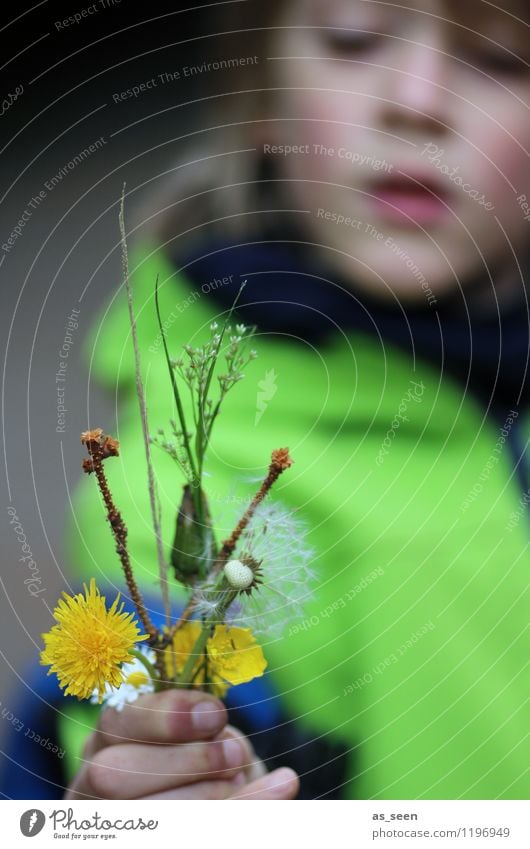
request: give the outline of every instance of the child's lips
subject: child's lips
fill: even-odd
[[[435,224],[446,218],[449,213],[448,200],[448,193],[445,187],[427,177],[416,177],[412,178],[395,176],[384,178],[373,182],[367,189],[367,201],[372,210],[376,212],[380,218],[390,222],[397,222],[404,226],[425,225]]]

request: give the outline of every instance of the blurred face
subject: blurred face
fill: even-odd
[[[311,240],[323,246],[327,263],[333,263],[347,279],[376,296],[418,302],[433,301],[482,272],[501,273],[513,250],[521,252],[530,233],[530,217],[524,203],[530,202],[530,122],[528,108],[530,89],[530,42],[525,1],[505,0],[502,11],[481,0],[398,0],[290,0],[276,23],[270,53],[272,100],[271,117],[283,120],[262,123],[260,141],[288,181],[293,208],[310,211],[302,216]]]

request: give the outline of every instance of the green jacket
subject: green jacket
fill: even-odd
[[[283,637],[261,639],[272,679],[287,709],[309,733],[343,741],[354,755],[343,796],[368,799],[527,799],[530,746],[528,739],[528,586],[529,568],[527,516],[521,516],[520,493],[505,438],[518,414],[507,410],[504,434],[486,418],[482,407],[458,384],[432,368],[366,336],[338,333],[318,351],[281,337],[258,337],[259,358],[248,366],[247,375],[228,398],[214,433],[207,484],[212,511],[227,529],[240,514],[244,501],[268,466],[271,449],[288,445],[296,464],[279,482],[273,495],[307,519],[319,578],[314,597],[301,620],[289,624]],[[87,348],[92,377],[117,395],[117,422],[87,421],[120,438],[121,458],[107,462],[111,488],[129,528],[130,548],[139,585],[156,592],[157,566],[151,528],[141,427],[134,387],[134,367],[125,293],[121,288],[95,327]],[[211,296],[174,271],[164,256],[143,251],[132,258],[134,296],[151,428],[166,427],[173,414],[171,393],[154,310],[154,279],[159,274],[162,309],[173,357],[183,344],[203,338],[218,310]],[[87,475],[77,491],[68,537],[69,558],[80,578],[125,586],[94,481]],[[183,480],[173,461],[161,452],[155,454],[166,546],[171,544]],[[277,391],[260,417],[256,415],[260,382],[273,370]],[[69,738],[85,736],[78,725],[62,723]]]

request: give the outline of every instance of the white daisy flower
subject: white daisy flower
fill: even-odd
[[[122,711],[125,704],[134,702],[141,694],[154,692],[154,685],[145,667],[139,659],[135,658],[129,663],[124,663],[121,668],[124,680],[120,687],[116,689],[107,683],[105,692],[103,696],[103,704],[108,707],[114,707],[117,711]],[[151,664],[155,663],[156,657],[154,651],[146,646],[140,645],[137,649]],[[98,703],[98,692],[96,688],[90,699],[91,703]]]

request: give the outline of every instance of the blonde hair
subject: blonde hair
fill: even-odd
[[[267,48],[275,19],[287,0],[247,0],[249,2],[221,3],[207,20],[209,32],[200,37],[197,64],[217,69],[198,76],[198,101],[195,118],[199,128],[191,126],[182,138],[182,152],[169,170],[161,177],[162,185],[154,190],[136,213],[142,237],[177,254],[181,241],[187,252],[195,243],[204,241],[214,232],[218,238],[250,238],[263,233],[263,216],[258,212],[281,202],[281,189],[274,181],[271,166],[260,149],[252,151],[251,128],[266,117],[268,107],[267,68]]]

